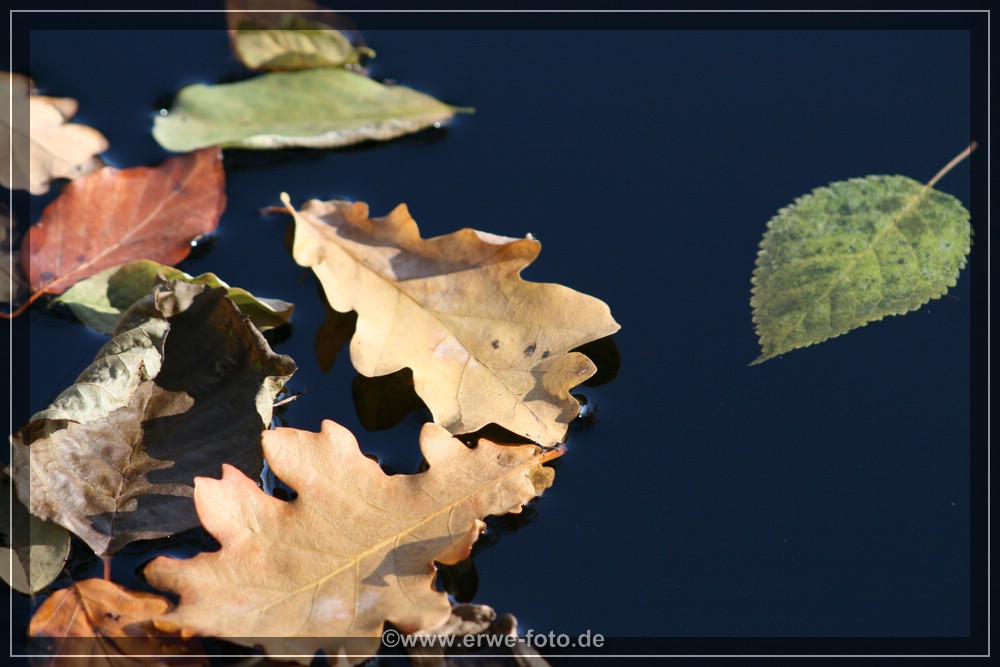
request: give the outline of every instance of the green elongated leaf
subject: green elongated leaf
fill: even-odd
[[[452,117],[456,109],[429,96],[402,86],[387,86],[343,69],[319,68],[292,72],[275,72],[237,83],[210,86],[195,84],[182,89],[169,113],[156,118],[153,131],[155,139],[166,149],[181,152],[212,145],[257,149],[267,149],[300,146],[324,148],[343,146],[369,140],[386,140],[414,132]]]
[[[957,198],[903,176],[878,175],[838,182],[814,190],[780,211],[770,222],[762,241],[754,274],[751,304],[762,351],[755,364],[796,348],[812,345],[890,315],[905,314],[946,293],[956,282],[971,247],[971,228],[968,212]]]
[[[11,480],[5,466],[4,472],[0,477],[0,512],[3,518],[0,522],[0,531],[5,539],[5,546],[0,547],[0,577],[14,589],[25,594],[34,595],[52,582],[62,571],[70,551],[70,534],[62,526],[47,522],[29,514],[28,510],[16,497],[12,497],[10,486]]]
[[[167,536],[199,524],[192,501],[194,477],[218,475],[225,461],[250,475],[258,475],[262,464],[260,433],[270,421],[273,399],[296,367],[289,357],[275,354],[261,335],[226,296],[225,289],[167,280],[121,315],[116,336],[103,347],[97,359],[51,407],[35,415],[13,438],[13,472],[19,497],[35,516],[58,523],[77,534],[99,554],[111,554],[132,541]]]
[[[85,325],[102,333],[112,334],[122,313],[151,291],[161,276],[168,279],[225,288],[229,298],[250,320],[261,332],[286,324],[294,308],[293,304],[281,300],[255,297],[245,290],[231,287],[211,272],[194,277],[178,269],[149,260],[138,260],[107,269],[89,278],[79,282],[53,301],[66,304]]]

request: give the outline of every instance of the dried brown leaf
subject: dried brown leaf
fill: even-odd
[[[167,599],[150,593],[130,591],[114,583],[98,579],[87,579],[55,592],[40,607],[30,622],[29,633],[33,638],[53,638],[52,642],[33,642],[33,648],[38,649],[46,643],[48,657],[39,662],[48,665],[86,665],[90,667],[119,667],[169,665],[176,667],[202,665],[207,661],[188,655],[202,652],[199,643],[155,629],[150,620],[167,611],[171,605]],[[163,656],[158,658],[132,657],[142,655]]]
[[[122,170],[107,167],[69,184],[58,198],[45,209],[39,222],[30,228],[21,250],[21,258],[33,291],[32,300],[45,293],[59,294],[78,281],[104,270],[137,259],[148,259],[170,265],[178,263],[190,253],[192,239],[215,229],[226,203],[221,152],[218,148],[208,148],[190,154],[170,159],[156,167],[140,167]]]
[[[445,594],[434,590],[435,562],[454,563],[467,557],[488,516],[516,511],[553,483],[554,471],[541,465],[561,454],[560,448],[543,453],[534,445],[504,446],[483,440],[472,450],[434,424],[424,425],[420,444],[430,469],[418,474],[389,476],[362,454],[354,437],[341,426],[326,420],[319,434],[283,427],[264,434],[265,455],[275,474],[300,494],[289,503],[267,496],[254,482],[227,465],[221,480],[196,479],[195,502],[204,527],[222,544],[221,550],[185,560],[159,557],[146,568],[146,577],[155,587],[181,595],[178,607],[158,621],[158,625],[190,634],[222,637],[244,645],[262,645],[269,654],[296,654],[303,665],[320,649],[333,656],[346,648],[355,664],[376,651],[385,621],[408,633],[442,624],[452,611]]]
[[[410,367],[415,387],[437,422],[453,433],[471,433],[492,422],[547,446],[561,441],[580,406],[568,391],[594,374],[596,368],[586,356],[569,350],[619,330],[605,302],[559,285],[526,282],[518,274],[539,254],[540,244],[532,238],[514,239],[468,229],[425,241],[404,204],[383,218],[370,219],[366,204],[310,200],[297,212],[282,195],[297,224],[292,256],[301,265],[314,269],[332,306],[339,312],[358,311],[358,322],[351,343],[351,359],[358,372],[372,378]]]
[[[77,111],[77,101],[67,98],[55,98],[31,94],[33,87],[31,80],[21,74],[6,73],[3,83],[4,97],[0,101],[0,155],[11,155],[11,169],[5,159],[0,172],[0,183],[11,189],[27,189],[33,194],[43,194],[48,191],[51,181],[58,178],[77,178],[100,168],[102,161],[94,156],[107,149],[109,143],[100,132],[87,126],[68,122]]]
[[[56,522],[77,534],[99,554],[111,554],[132,541],[166,536],[198,525],[192,500],[195,476],[216,475],[225,461],[252,475],[261,469],[260,433],[270,421],[273,398],[296,368],[289,357],[273,353],[265,340],[226,296],[226,289],[169,280],[123,314],[116,337],[107,343],[73,386],[61,393],[49,408],[37,414],[14,438],[14,475],[18,482],[18,494],[34,515]]]

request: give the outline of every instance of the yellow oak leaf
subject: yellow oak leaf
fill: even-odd
[[[382,376],[409,366],[416,391],[432,413],[435,421],[455,434],[474,432],[491,422],[546,446],[562,441],[580,406],[568,391],[594,374],[597,368],[585,355],[570,350],[619,330],[606,303],[561,285],[527,282],[518,274],[539,255],[540,243],[532,238],[515,239],[468,229],[424,240],[404,204],[383,218],[370,219],[366,203],[309,200],[297,212],[283,193],[282,199],[295,218],[294,260],[315,271],[333,308],[340,312],[357,311],[358,319],[350,350],[354,367],[366,377]]]
[[[320,434],[282,427],[263,435],[264,453],[274,473],[300,494],[289,503],[266,495],[253,481],[227,464],[221,480],[197,478],[194,498],[203,526],[221,543],[221,550],[185,560],[159,556],[144,570],[150,584],[181,596],[177,608],[156,621],[158,627],[190,636],[215,636],[246,646],[260,645],[271,655],[281,655],[307,665],[319,649],[332,656],[346,653],[355,664],[376,652],[386,620],[405,633],[435,627],[446,621],[452,611],[446,594],[435,589],[435,562],[452,565],[466,558],[483,528],[485,516],[519,512],[523,505],[551,485],[555,471],[542,465],[562,454],[561,447],[544,452],[534,445],[499,445],[483,439],[472,449],[435,424],[425,424],[419,441],[430,469],[414,475],[386,475],[375,462],[364,456],[351,432],[330,421],[324,421]]]

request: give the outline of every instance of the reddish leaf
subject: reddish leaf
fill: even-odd
[[[88,578],[52,594],[41,606],[31,620],[29,634],[36,638],[54,638],[52,642],[32,642],[33,653],[43,648],[36,664],[53,665],[87,665],[91,667],[114,667],[167,665],[190,666],[205,664],[205,660],[188,654],[202,652],[200,643],[167,634],[154,628],[150,620],[167,611],[171,605],[166,598],[153,594],[126,590],[113,582]]]
[[[59,294],[76,282],[103,270],[132,260],[144,258],[170,265],[178,263],[189,254],[191,239],[215,229],[226,203],[220,148],[214,147],[171,159],[156,167],[141,167],[123,170],[107,167],[68,184],[60,196],[45,209],[39,222],[29,230],[21,256],[33,292],[32,301],[44,293]]]

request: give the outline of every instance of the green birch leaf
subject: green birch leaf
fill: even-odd
[[[11,492],[11,480],[6,468],[0,478],[0,512],[4,518],[0,523],[0,529],[5,541],[4,546],[0,547],[0,576],[12,589],[33,596],[52,582],[62,571],[70,551],[70,532],[57,524],[46,522],[30,514],[25,506]]]
[[[290,72],[275,72],[237,83],[214,85],[195,84],[181,90],[169,114],[155,118],[153,133],[160,145],[171,151],[184,152],[211,145],[255,149],[270,149],[297,146],[324,148],[344,146],[368,140],[387,140],[420,130],[451,118],[457,109],[427,95],[403,86],[386,86],[361,75],[342,69],[319,68]]]
[[[206,273],[193,277],[179,269],[143,259],[107,269],[76,284],[57,298],[51,303],[65,303],[82,323],[95,330],[109,335],[113,333],[122,313],[150,292],[161,276],[166,279],[226,288],[228,297],[250,320],[261,331],[272,329],[287,323],[294,309],[293,304],[277,299],[258,298],[245,290],[231,287],[212,273]]]
[[[878,175],[838,182],[814,190],[783,209],[771,221],[761,243],[754,274],[751,304],[762,351],[755,364],[794,349],[818,343],[889,315],[905,314],[946,293],[957,281],[960,270],[964,267],[971,243],[970,215],[958,199],[904,176]]]

